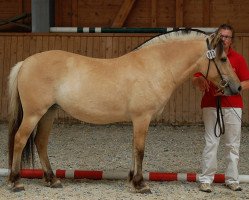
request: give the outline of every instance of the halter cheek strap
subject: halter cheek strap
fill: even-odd
[[[221,79],[222,84],[224,80],[218,67],[215,61],[216,55],[216,51],[213,49],[212,48],[209,42],[208,37],[206,40],[208,51],[207,50],[206,55],[209,60],[209,62],[207,72],[205,78],[209,77],[208,76],[210,66],[210,62],[213,61],[217,70],[218,73]]]
[[[220,135],[225,133],[225,128],[223,116],[221,102],[221,96],[217,96],[216,100],[216,104],[217,118],[214,129],[214,133],[216,137],[219,137],[222,136]],[[212,49],[208,39],[206,39],[207,46],[208,50],[206,54],[206,55],[209,60],[207,72],[205,78],[207,79],[209,71],[211,61],[213,61],[215,65],[219,75],[221,79],[220,86],[222,87],[226,87],[228,83],[226,80],[224,80],[218,67],[215,61],[216,53],[214,49]],[[217,132],[217,128],[219,128],[219,133]]]

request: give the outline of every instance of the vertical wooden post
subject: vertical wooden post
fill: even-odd
[[[54,24],[54,0],[42,0],[44,1],[36,0],[32,0],[32,6],[31,4],[32,10],[32,32],[49,32],[50,30],[50,26],[53,26]]]
[[[176,17],[175,26],[178,27],[182,27],[183,25],[183,6],[184,2],[183,1],[185,0],[176,0]]]

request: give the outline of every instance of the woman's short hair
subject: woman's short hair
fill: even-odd
[[[218,32],[222,29],[229,30],[232,32],[232,38],[236,37],[235,36],[235,32],[232,26],[228,24],[223,24],[221,25],[220,25],[216,32]]]

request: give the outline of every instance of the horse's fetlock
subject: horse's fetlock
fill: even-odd
[[[133,178],[132,182],[134,187],[136,188],[140,188],[144,187],[144,186],[143,182],[144,184],[143,176],[141,175],[135,175]]]
[[[20,174],[18,173],[11,172],[9,176],[9,180],[12,184],[13,183],[20,179]]]
[[[47,182],[51,182],[55,176],[54,175],[53,171],[51,169],[50,171],[44,172],[45,181]]]

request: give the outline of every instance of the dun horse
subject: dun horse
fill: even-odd
[[[51,187],[61,187],[61,181],[57,179],[52,170],[47,153],[48,139],[58,106],[73,117],[88,123],[105,124],[116,122],[131,121],[133,125],[133,154],[132,165],[128,177],[135,191],[142,193],[151,191],[144,181],[142,173],[142,166],[147,132],[151,120],[162,112],[172,93],[180,84],[196,71],[202,72],[205,76],[222,90],[228,93],[237,94],[240,89],[240,83],[222,49],[218,34],[209,36],[194,30],[180,30],[155,37],[131,52],[118,58],[106,59],[96,59],[58,50],[47,51],[33,55],[15,65],[11,71],[9,79],[9,90],[10,98],[9,109],[10,113],[9,148],[9,167],[11,171],[9,178],[13,191],[19,191],[25,189],[20,180],[20,174],[22,155],[30,145],[26,145],[36,129],[34,140],[45,176],[45,181],[49,183]]]

